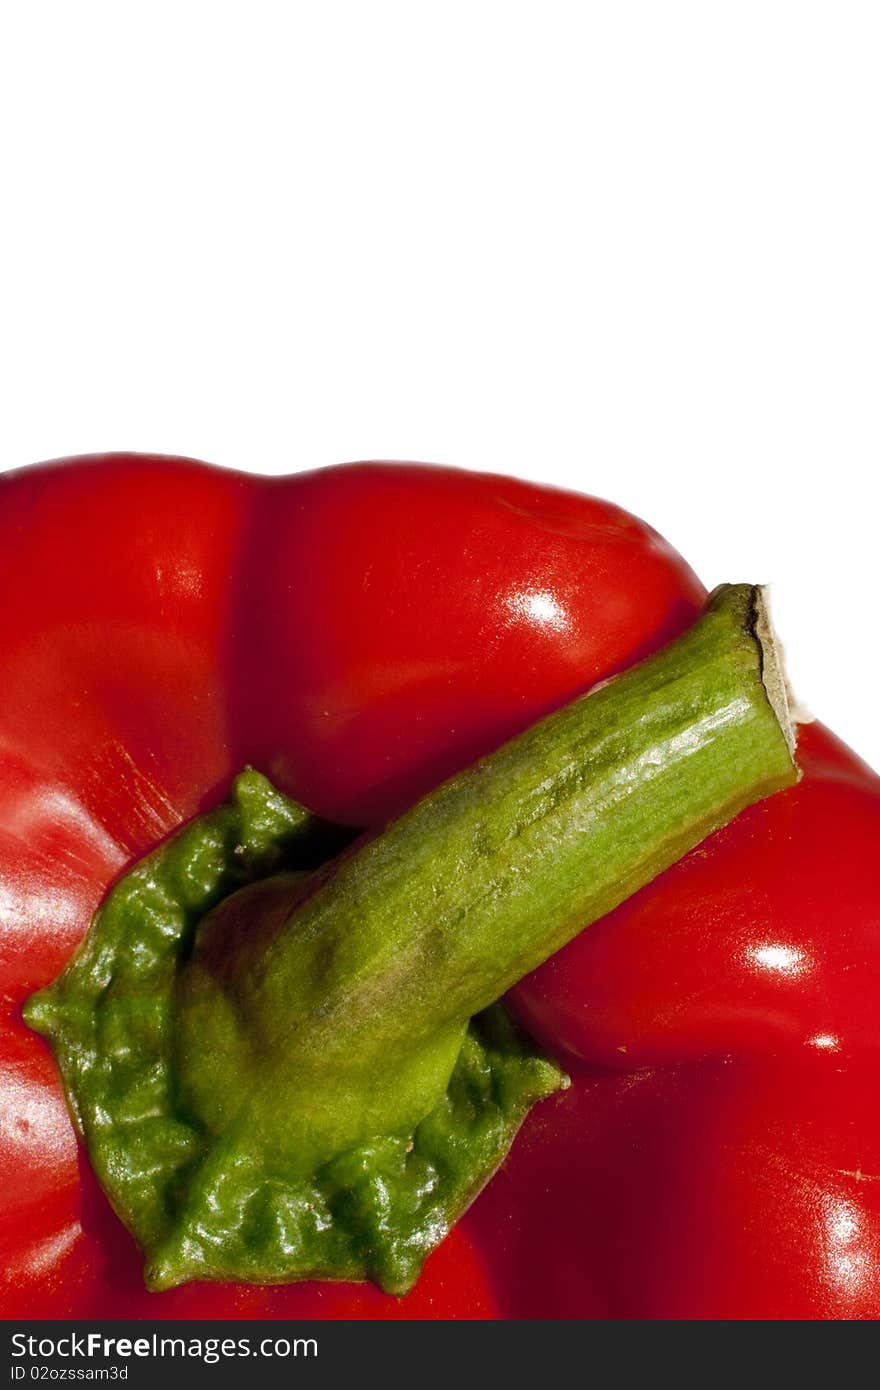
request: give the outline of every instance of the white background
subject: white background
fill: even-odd
[[[769,579],[798,694],[880,767],[877,709],[877,473],[880,460],[880,7],[875,3],[634,2],[525,4],[479,0],[248,3],[5,2],[0,23],[0,393],[0,468],[73,452],[121,448],[186,453],[236,467],[278,472],[366,456],[411,457],[515,473],[609,496],[648,518],[686,554],[705,580]]]

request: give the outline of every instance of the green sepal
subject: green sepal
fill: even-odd
[[[277,791],[261,774],[249,769],[235,779],[228,802],[185,826],[118,881],[94,919],[80,952],[53,985],[31,997],[24,1010],[29,1025],[52,1040],[72,1114],[103,1188],[147,1255],[147,1285],[157,1290],[198,1278],[278,1283],[314,1277],[375,1281],[389,1292],[404,1293],[417,1278],[422,1262],[498,1167],[532,1103],[568,1083],[557,1066],[539,1055],[497,1004],[470,1020],[444,1093],[420,1118],[305,1166],[262,1144],[260,1103],[251,1103],[249,1077],[228,1078],[232,1094],[239,1085],[245,1097],[222,1133],[208,1126],[181,1095],[176,1019],[179,986],[199,923],[222,901],[249,884],[283,873],[288,891],[353,838],[353,833],[329,826]],[[273,1130],[283,1121],[286,1097],[277,1094]]]
[[[499,1004],[471,1020],[444,1097],[414,1129],[378,1136],[342,1153],[302,1177],[277,1165],[261,1146],[247,1111],[190,1178],[184,1201],[163,1242],[154,1250],[145,1275],[150,1288],[167,1288],[192,1279],[241,1280],[254,1283],[275,1283],[314,1278],[376,1281],[386,1292],[403,1294],[415,1283],[424,1261],[499,1166],[530,1106],[567,1083],[557,1066],[537,1055]]]

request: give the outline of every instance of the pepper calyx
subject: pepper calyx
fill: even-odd
[[[274,1283],[310,1278],[374,1280],[390,1293],[404,1293],[415,1281],[427,1255],[496,1170],[531,1105],[568,1083],[563,1073],[522,1035],[499,1004],[440,1042],[439,1080],[428,1074],[430,1098],[412,1124],[412,1100],[399,1095],[395,1076],[386,1083],[386,1127],[328,1154],[309,1143],[309,1094],[287,1095],[255,1072],[226,1072],[224,1124],[214,1124],[187,1095],[187,1078],[200,1069],[186,1053],[187,1026],[198,1026],[199,1009],[186,1004],[190,957],[199,929],[224,903],[283,887],[287,907],[323,860],[355,835],[318,820],[251,768],[236,777],[226,803],[194,821],[135,865],[111,890],[76,957],[53,985],[30,998],[23,1013],[29,1025],[51,1039],[61,1069],[71,1112],[105,1192],[146,1253],[146,1285],[158,1291],[198,1278]],[[199,1048],[203,1061],[217,1062],[218,1053]],[[222,1022],[214,1014],[214,1037],[222,1035]]]

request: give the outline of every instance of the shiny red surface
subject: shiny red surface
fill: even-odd
[[[680,558],[646,525],[608,503],[507,478],[442,468],[359,464],[265,484],[258,489],[242,562],[245,575],[234,616],[236,661],[231,676],[232,723],[255,763],[293,787],[308,805],[341,822],[373,825],[398,813],[432,786],[612,671],[627,666],[690,624],[705,592]]]
[[[79,1155],[48,1049],[19,1022],[20,999],[58,973],[114,875],[191,814],[214,802],[235,770],[250,760],[315,809],[354,824],[377,824],[437,781],[581,689],[660,645],[694,618],[704,594],[690,570],[651,530],[610,505],[505,479],[399,465],[362,465],[279,480],[250,478],[188,462],[116,456],[0,477],[0,643],[3,677],[0,705],[0,1312],[5,1316],[292,1317],[880,1317],[880,1151],[871,997],[877,974],[879,780],[823,729],[803,733],[804,783],[742,816],[518,986],[517,1006],[572,1068],[573,1088],[534,1111],[503,1169],[430,1261],[413,1294],[399,1301],[362,1286],[303,1285],[281,1289],[196,1285],[157,1296],[142,1290],[139,1255]]]
[[[873,1050],[843,1065],[831,1055],[804,1052],[798,1059],[713,1059],[623,1073],[584,1068],[575,1073],[573,1090],[545,1106],[471,1213],[472,1228],[496,1245],[497,1290],[509,1317],[680,1319],[874,1319],[880,1316],[880,1127],[875,1102],[880,1056]],[[542,1282],[532,1278],[537,1261],[544,1272]]]

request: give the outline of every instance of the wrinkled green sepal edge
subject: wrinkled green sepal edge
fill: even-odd
[[[407,1292],[426,1258],[497,1169],[531,1105],[567,1084],[564,1074],[520,1033],[499,1004],[472,1019],[445,1095],[415,1128],[382,1134],[325,1162],[305,1179],[272,1168],[245,1123],[214,1139],[193,1116],[182,1112],[176,1093],[172,1022],[176,981],[200,921],[224,896],[281,870],[308,873],[342,848],[353,835],[318,820],[251,768],[236,777],[227,802],[190,823],[119,880],[98,912],[78,954],[54,984],[32,997],[25,1006],[25,1021],[52,1041],[75,1123],[106,1194],[145,1252],[147,1285],[157,1290],[200,1279],[279,1283],[306,1279],[373,1280],[390,1293]]]

